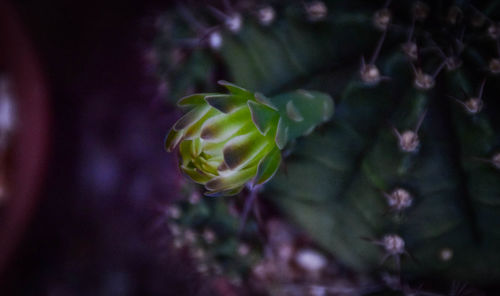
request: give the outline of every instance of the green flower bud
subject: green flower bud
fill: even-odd
[[[218,82],[229,90],[229,94],[208,93],[191,95],[183,98],[178,102],[178,106],[191,108],[188,112],[175,123],[166,138],[166,151],[171,151],[179,145],[180,169],[195,182],[204,185],[209,196],[217,196],[236,195],[248,182],[252,186],[263,184],[272,178],[281,163],[281,151],[288,141],[311,131],[319,122],[328,120],[333,112],[333,103],[329,95],[313,92],[300,91],[275,97],[271,100],[259,94],[254,94],[236,85],[223,81]]]

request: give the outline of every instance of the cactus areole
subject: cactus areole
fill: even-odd
[[[238,194],[248,182],[251,187],[266,183],[276,173],[281,161],[281,151],[288,142],[310,132],[320,123],[328,120],[333,115],[333,102],[329,95],[301,90],[268,99],[260,94],[254,94],[245,89],[224,81],[218,82],[229,90],[229,94],[211,93],[195,94],[182,98],[177,104],[182,107],[191,109],[174,124],[166,139],[166,147],[169,152],[179,145],[180,165],[181,171],[195,182],[204,185],[208,196],[225,196]]]

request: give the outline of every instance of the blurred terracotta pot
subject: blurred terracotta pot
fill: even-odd
[[[44,174],[45,162],[47,154],[49,121],[47,95],[47,91],[41,70],[33,48],[12,5],[5,0],[0,0],[0,69],[8,79],[15,108],[16,125],[13,133],[7,178],[9,186],[8,199],[3,203],[0,213],[0,274],[5,271],[5,267],[12,256],[24,232],[35,207],[38,193]]]

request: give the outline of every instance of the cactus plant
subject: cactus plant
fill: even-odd
[[[160,55],[177,49],[186,54],[178,63],[187,65],[201,53],[215,66],[200,80],[191,80],[194,90],[213,91],[216,79],[229,79],[246,88],[260,91],[269,97],[299,88],[313,89],[333,95],[336,106],[336,115],[319,130],[289,143],[283,168],[265,188],[263,196],[344,264],[358,271],[400,270],[407,277],[430,276],[491,284],[500,278],[500,149],[500,104],[498,100],[500,64],[500,6],[493,0],[477,8],[467,1],[344,1],[333,1],[294,3],[271,3],[261,6],[214,8],[227,18],[237,12],[241,19],[238,27],[232,29],[209,15],[185,18],[183,28],[196,27],[205,34],[219,34],[218,47],[204,47],[201,41],[194,47],[158,47]],[[172,79],[172,72],[160,67],[160,73],[172,83],[190,77],[189,69]],[[192,88],[177,89],[176,94],[187,94]],[[199,29],[201,22],[216,26]],[[166,36],[160,34],[158,44],[164,44]]]

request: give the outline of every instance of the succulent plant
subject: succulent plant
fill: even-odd
[[[318,131],[289,143],[284,167],[264,189],[263,195],[327,250],[352,269],[362,271],[397,270],[407,277],[431,277],[492,283],[500,278],[500,147],[500,101],[495,97],[500,91],[500,31],[497,21],[500,17],[500,5],[495,1],[486,1],[477,7],[466,1],[331,1],[299,3],[269,3],[266,7],[272,7],[274,20],[263,22],[258,6],[235,8],[242,17],[241,27],[236,31],[214,27],[222,39],[218,49],[208,47],[184,48],[187,57],[202,52],[217,70],[205,76],[202,83],[194,81],[190,85],[210,89],[221,75],[244,87],[261,91],[273,101],[275,95],[299,88],[314,89],[331,95],[335,100],[335,116]],[[204,23],[218,23],[214,18],[200,16]],[[189,63],[192,59],[186,58],[180,63]],[[172,72],[162,71],[167,77]]]

